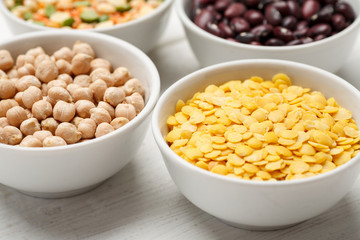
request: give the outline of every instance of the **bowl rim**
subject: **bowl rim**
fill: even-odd
[[[358,154],[347,162],[325,173],[303,179],[299,179],[278,181],[259,181],[239,179],[210,172],[194,165],[188,162],[179,156],[173,151],[170,148],[162,135],[159,125],[159,119],[162,106],[165,105],[168,99],[179,86],[186,82],[192,81],[205,73],[216,71],[233,66],[237,66],[247,64],[263,64],[288,66],[306,69],[310,71],[314,71],[330,77],[335,81],[352,91],[356,92],[360,97],[360,91],[348,82],[336,75],[325,70],[306,64],[288,60],[272,59],[263,59],[247,59],[224,62],[202,68],[183,77],[170,86],[160,97],[157,104],[153,110],[151,124],[154,138],[160,150],[170,157],[168,160],[163,154],[162,156],[164,162],[171,161],[175,162],[193,173],[198,174],[204,177],[213,178],[228,183],[249,185],[251,186],[262,187],[267,186],[278,187],[291,185],[308,184],[330,178],[334,177],[338,174],[347,170],[356,164],[360,164],[360,154]]]
[[[203,38],[207,38],[212,41],[216,42],[218,44],[222,44],[228,47],[239,48],[244,48],[248,50],[257,51],[273,52],[302,50],[310,48],[314,48],[336,41],[340,38],[353,32],[360,27],[360,3],[357,1],[353,1],[357,4],[354,9],[356,13],[356,17],[354,21],[346,28],[336,34],[321,40],[299,45],[289,46],[260,46],[241,43],[235,42],[218,37],[202,29],[195,24],[189,17],[185,10],[184,6],[186,2],[192,0],[175,0],[176,10],[178,16],[183,25],[190,30]],[[353,8],[355,4],[351,4]]]
[[[94,138],[87,141],[67,145],[63,146],[45,147],[32,148],[30,147],[15,146],[6,144],[0,144],[0,150],[5,149],[9,151],[36,152],[53,152],[86,147],[89,145],[95,144],[106,140],[124,132],[128,132],[143,122],[152,111],[158,99],[160,92],[160,76],[155,65],[149,57],[143,52],[141,50],[130,43],[112,36],[104,34],[92,32],[66,31],[53,31],[38,31],[17,35],[6,41],[0,42],[0,49],[6,44],[17,42],[22,42],[31,39],[52,37],[60,36],[58,37],[71,36],[75,37],[78,36],[84,38],[84,36],[88,39],[95,39],[109,44],[113,44],[131,51],[134,55],[141,59],[149,68],[149,72],[152,74],[151,81],[147,82],[151,87],[149,90],[149,97],[144,107],[137,116],[122,127],[98,138]]]
[[[24,20],[12,14],[10,10],[5,6],[4,0],[0,0],[0,10],[5,16],[5,18],[9,19],[17,23],[33,30],[46,30],[65,31],[63,30],[70,31],[77,31],[79,30],[83,32],[90,32],[107,33],[108,31],[119,30],[125,28],[129,28],[134,25],[144,23],[149,20],[161,14],[169,8],[175,0],[163,0],[162,4],[161,4],[151,12],[137,19],[134,19],[127,22],[122,23],[107,27],[90,29],[72,29],[74,28],[69,29],[55,28],[44,26],[38,25]]]

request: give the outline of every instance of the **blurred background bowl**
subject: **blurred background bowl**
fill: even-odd
[[[265,230],[281,228],[295,224],[319,215],[333,206],[348,193],[359,174],[360,168],[360,156],[358,155],[346,163],[329,172],[320,174],[316,176],[298,180],[289,180],[272,182],[237,179],[213,173],[196,166],[183,159],[171,150],[165,138],[168,133],[167,120],[169,116],[174,114],[177,101],[181,99],[186,102],[197,92],[203,91],[208,85],[213,84],[218,86],[228,81],[236,79],[242,80],[257,76],[267,79],[280,72],[288,75],[294,85],[309,88],[313,91],[321,91],[326,98],[334,97],[340,105],[351,111],[355,120],[360,122],[360,111],[358,105],[360,101],[360,92],[346,81],[335,75],[321,69],[300,63],[282,60],[255,59],[253,60],[241,60],[223,63],[203,68],[180,79],[165,91],[160,98],[154,110],[152,117],[152,128],[154,137],[160,150],[169,173],[177,187],[188,200],[204,211],[233,226],[257,230]]]
[[[142,83],[145,89],[145,107],[137,116],[124,126],[102,137],[79,143],[64,146],[44,148],[37,148],[23,147],[0,144],[0,183],[31,195],[42,197],[65,197],[84,192],[92,188],[118,172],[128,163],[139,148],[149,125],[147,118],[157,101],[160,89],[160,81],[158,72],[152,61],[141,51],[129,43],[107,35],[95,33],[78,31],[39,31],[13,37],[10,41],[0,43],[0,49],[9,50],[14,59],[20,54],[24,54],[28,49],[40,46],[49,54],[65,46],[70,47],[78,40],[89,43],[94,49],[96,56],[109,60],[114,68],[121,66],[127,67],[133,77],[138,78]]]
[[[330,37],[310,43],[292,46],[260,46],[238,43],[215,36],[197,26],[189,17],[191,4],[193,0],[176,0],[175,4],[177,13],[182,23],[189,43],[201,66],[207,66],[226,61],[255,58],[281,59],[295,61],[319,67],[331,72],[337,72],[351,54],[359,34],[360,24],[360,19],[359,15],[360,9],[360,3],[356,0],[346,0],[353,8],[356,14],[356,19],[350,26],[338,33]]]
[[[153,11],[142,17],[123,23],[108,27],[91,29],[84,29],[78,30],[74,29],[74,31],[88,32],[94,32],[106,34],[122,39],[134,45],[143,51],[148,52],[155,47],[159,39],[164,31],[169,21],[169,17],[171,13],[171,7],[174,0],[165,0],[162,4]],[[11,13],[2,0],[0,3],[0,11],[3,15],[10,29],[14,35],[35,31],[60,30],[56,28],[46,27],[31,23],[23,20]]]

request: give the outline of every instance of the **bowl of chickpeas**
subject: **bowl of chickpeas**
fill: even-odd
[[[40,31],[13,37],[11,41],[0,43],[0,167],[0,183],[30,195],[49,198],[73,196],[93,188],[119,171],[129,162],[140,146],[148,125],[147,118],[154,106],[159,95],[160,81],[158,72],[154,64],[141,50],[126,42],[104,34],[73,31]]]
[[[13,34],[19,34],[27,32],[46,30],[63,29],[77,30],[83,32],[87,31],[107,34],[124,40],[133,44],[142,50],[148,52],[155,47],[167,25],[173,0],[133,0],[129,1],[117,0],[108,0],[104,1],[96,0],[75,0],[77,1],[65,0],[46,1],[38,0],[25,0],[21,1],[13,0],[0,0],[0,11],[3,15]]]
[[[336,0],[327,1],[319,0],[306,0],[302,1],[290,0],[269,1],[255,0],[234,1],[222,0],[209,1],[193,0],[177,0],[176,5],[177,14],[183,25],[189,43],[200,64],[206,66],[226,61],[254,58],[265,58],[289,60],[316,66],[334,73],[340,69],[349,57],[356,43],[360,27],[360,17],[359,19],[360,6],[358,0],[348,0],[344,1]]]
[[[168,171],[179,191],[196,206],[226,223],[236,227],[255,230],[268,230],[284,228],[309,219],[329,210],[349,192],[360,172],[360,135],[359,128],[360,112],[358,106],[360,99],[360,92],[345,80],[325,70],[301,63],[284,60],[266,59],[251,59],[226,62],[203,68],[180,79],[165,91],[160,98],[153,112],[152,119],[153,134],[159,148]]]

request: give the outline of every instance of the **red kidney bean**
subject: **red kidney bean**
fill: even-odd
[[[247,20],[248,24],[249,22],[251,26],[255,26],[263,23],[264,19],[264,18],[263,14],[259,11],[254,9],[249,9],[244,15],[244,19]]]
[[[314,0],[306,0],[302,6],[302,8],[301,10],[303,18],[307,20],[311,18],[310,17],[318,12],[320,8],[320,3]]]
[[[353,8],[346,2],[338,2],[336,5],[336,12],[340,13],[348,20],[353,21],[355,18],[355,14]]]
[[[190,11],[191,16],[196,25],[214,35],[233,41],[256,45],[276,46],[305,44],[310,42],[317,41],[335,34],[349,26],[355,19],[355,13],[351,6],[344,0],[192,0]]]
[[[234,37],[234,33],[230,26],[224,22],[220,22],[218,25],[218,27],[220,31],[222,36],[226,38],[232,38]]]
[[[294,30],[296,28],[297,24],[297,20],[295,16],[290,15],[285,17],[282,20],[281,26],[291,30]]]
[[[289,0],[288,2],[287,0],[287,3],[290,14],[291,15],[297,18],[298,20],[301,16],[301,12],[300,7],[298,3],[299,2],[297,2],[293,0]]]
[[[335,31],[340,31],[344,29],[346,25],[346,20],[344,16],[340,14],[337,13],[332,16],[331,21],[333,27]]]
[[[281,46],[285,45],[285,42],[279,39],[273,38],[271,38],[269,39],[265,42],[266,47],[267,46]]]
[[[282,20],[282,17],[279,11],[279,10],[276,9],[273,4],[271,4],[267,6],[265,10],[265,18],[267,21],[269,23],[274,26],[280,25]]]
[[[285,42],[288,42],[294,40],[294,36],[292,31],[286,28],[278,26],[276,26],[273,31],[274,37],[281,40]]]
[[[235,17],[230,21],[230,25],[231,27],[234,31],[236,33],[246,32],[250,30],[250,26],[248,22],[243,18],[239,17]]]
[[[258,42],[262,42],[267,39],[272,35],[273,30],[273,26],[269,24],[262,24],[264,25],[259,25],[255,27],[252,29],[251,30],[252,33],[255,34],[256,38]]]
[[[232,2],[232,0],[216,0],[214,4],[214,8],[218,11],[223,11],[228,7],[229,7]]]
[[[224,12],[224,16],[227,18],[230,18],[239,17],[243,15],[247,9],[245,5],[241,3],[231,3],[226,9]]]
[[[235,39],[239,42],[242,43],[250,44],[248,43],[253,42],[256,40],[256,37],[253,33],[249,32],[243,32],[239,34],[238,34]]]
[[[308,32],[308,36],[312,38],[317,37],[315,36],[322,35],[329,36],[331,34],[332,30],[331,26],[328,24],[323,23],[319,23],[311,27]]]

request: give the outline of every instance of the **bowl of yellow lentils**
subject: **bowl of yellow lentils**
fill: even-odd
[[[173,0],[132,0],[128,1],[120,0],[53,0],[49,1],[43,0],[0,0],[0,11],[3,15],[13,34],[20,34],[26,32],[46,30],[67,30],[86,31],[102,33],[117,37],[129,42],[146,52],[150,51],[157,43],[165,29],[170,15]]]
[[[154,110],[152,118],[152,129],[169,173],[177,187],[188,200],[204,211],[233,226],[259,230],[278,229],[298,223],[323,213],[340,201],[349,190],[358,176],[360,168],[359,150],[360,134],[358,129],[360,92],[345,80],[331,73],[312,66],[284,60],[256,59],[226,62],[203,68],[180,79],[163,93]]]

